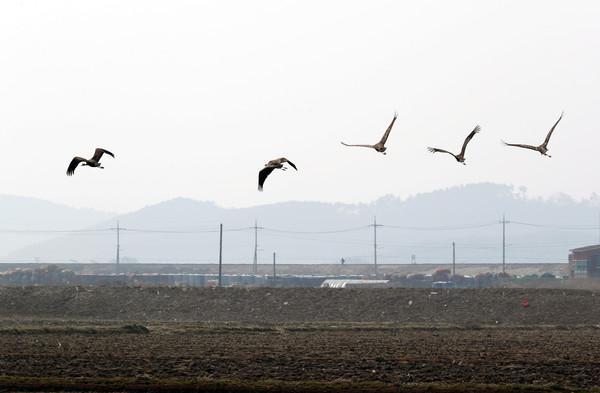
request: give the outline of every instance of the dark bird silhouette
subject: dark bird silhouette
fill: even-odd
[[[90,159],[86,159],[78,156],[74,157],[68,167],[67,172],[66,172],[68,176],[72,176],[75,170],[79,163],[84,162],[82,166],[98,167],[104,169],[99,161],[104,153],[114,157],[114,154],[104,149],[100,148],[96,148],[93,157]]]
[[[464,142],[460,153],[457,155],[446,150],[441,149],[437,148],[428,147],[427,149],[432,153],[440,152],[447,153],[455,157],[456,160],[466,166],[465,161],[465,152],[467,145],[473,137],[475,134],[480,132],[480,127],[478,124],[473,131],[467,136]]]
[[[259,171],[258,180],[258,190],[263,192],[263,186],[266,179],[271,173],[275,169],[279,169],[286,170],[287,168],[283,166],[283,163],[287,162],[290,166],[297,170],[296,166],[290,161],[282,157],[268,162],[263,169]]]
[[[554,125],[550,130],[547,135],[544,142],[540,146],[535,146],[523,144],[513,144],[507,143],[502,140],[502,144],[503,143],[508,146],[512,146],[524,148],[534,150],[545,156],[551,157],[550,155],[546,154],[548,150],[547,146],[549,142],[551,136],[555,128],[562,118],[564,114],[564,110],[561,115],[557,121]]]
[[[393,119],[391,123],[385,132],[383,136],[379,142],[374,145],[360,144],[347,144],[343,142],[340,142],[344,145],[347,146],[366,147],[375,149],[378,152],[382,152],[385,156],[386,152],[386,147],[384,146],[387,140],[395,121],[397,117],[397,113],[395,113]]]

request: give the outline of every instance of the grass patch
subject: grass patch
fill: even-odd
[[[40,334],[87,334],[91,335],[102,334],[148,334],[149,330],[145,326],[137,324],[129,324],[131,325],[117,326],[33,326],[22,326],[6,327],[0,328],[0,335],[17,335]]]
[[[452,331],[513,330],[533,331],[540,330],[583,330],[587,329],[598,330],[600,326],[596,325],[540,325],[536,326],[522,325],[487,324],[406,324],[384,323],[375,324],[365,323],[355,323],[347,324],[343,323],[323,324],[283,325],[252,325],[227,323],[221,325],[217,324],[195,325],[176,325],[156,327],[179,334],[226,334],[277,333],[320,332],[388,332],[413,330],[420,331]]]

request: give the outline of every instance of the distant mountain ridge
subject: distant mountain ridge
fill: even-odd
[[[211,203],[178,198],[115,217],[89,227],[95,231],[70,234],[24,247],[5,256],[2,261],[38,261],[58,263],[62,261],[107,262],[115,259],[117,242],[115,227],[119,223],[120,253],[122,260],[150,263],[216,263],[219,256],[219,224],[223,224],[223,263],[252,263],[254,258],[255,220],[257,224],[258,263],[271,263],[274,252],[279,263],[339,263],[343,257],[346,263],[374,263],[374,221],[376,217],[377,255],[379,264],[409,263],[451,263],[454,241],[457,263],[498,263],[502,261],[502,216],[506,214],[506,263],[566,263],[569,249],[598,243],[598,198],[577,202],[564,195],[551,200],[527,199],[524,188],[516,191],[512,186],[482,183],[455,187],[416,195],[404,200],[391,196],[385,196],[370,204],[353,204],[310,202],[288,202],[237,209],[226,209]]]
[[[0,255],[3,255],[32,243],[37,243],[60,235],[59,231],[86,228],[115,216],[116,213],[106,212],[90,209],[77,209],[56,203],[34,198],[8,195],[0,195],[0,232],[4,234],[5,241],[0,241]]]

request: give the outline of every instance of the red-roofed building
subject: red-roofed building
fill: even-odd
[[[583,247],[570,250],[569,259],[569,278],[600,278],[600,245]]]

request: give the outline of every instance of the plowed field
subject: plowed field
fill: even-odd
[[[199,389],[229,391],[324,391],[334,387],[347,391],[478,391],[486,388],[533,391],[600,387],[600,292],[572,290],[470,289],[435,290],[425,289],[223,288],[51,287],[1,287],[0,292],[0,353],[1,387],[6,391],[117,391],[121,390],[188,391]]]

